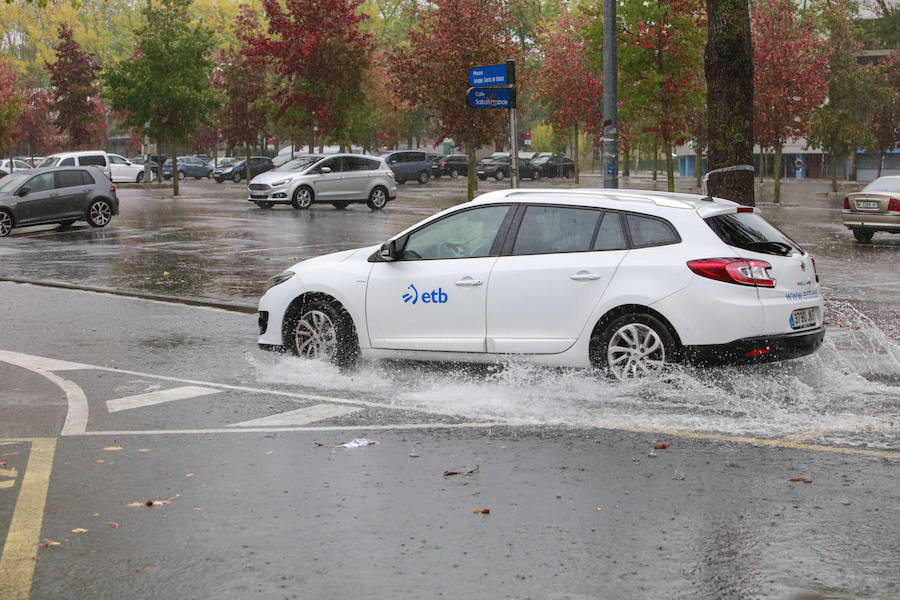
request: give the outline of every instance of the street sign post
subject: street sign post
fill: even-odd
[[[518,153],[516,115],[516,95],[515,60],[509,60],[504,64],[480,66],[471,68],[469,72],[469,82],[471,86],[467,92],[467,101],[470,106],[477,109],[509,109],[511,153],[510,162],[510,184],[512,188],[518,188]]]
[[[508,85],[508,81],[507,64],[492,65],[473,67],[469,72],[469,84],[474,87],[495,86]]]
[[[474,108],[485,109],[509,109],[514,107],[515,90],[508,88],[481,88],[473,87],[468,90],[467,96],[469,105]]]

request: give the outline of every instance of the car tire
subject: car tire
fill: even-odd
[[[452,169],[450,172],[450,177],[453,179],[457,179],[459,176],[459,171],[456,169]]]
[[[864,229],[860,228],[856,228],[851,231],[858,243],[870,243],[874,235],[874,231]]]
[[[430,179],[430,173],[424,170],[419,173],[417,179],[418,183],[422,185],[427,184]]]
[[[333,201],[332,204],[335,208],[339,210],[343,210],[347,208],[351,202],[347,201]]]
[[[179,180],[183,180],[185,179],[185,175],[184,171],[179,170],[177,174]]]
[[[372,210],[382,210],[388,201],[388,194],[387,189],[381,186],[375,186],[368,195],[367,206]]]
[[[293,208],[299,210],[308,209],[311,205],[314,199],[313,191],[309,186],[303,185],[296,189],[292,197],[291,204]]]
[[[667,326],[655,316],[643,313],[627,313],[614,319],[601,328],[597,327],[591,339],[590,350],[591,363],[605,370],[612,376],[620,380],[636,378],[661,372],[665,367],[676,359],[677,345],[673,335]]]
[[[144,180],[144,172],[140,170],[137,174],[136,179],[136,183],[142,183]]]
[[[499,169],[498,169],[494,176],[495,180],[499,182],[503,180],[505,175],[503,171]]]
[[[112,215],[112,208],[109,202],[104,199],[99,199],[92,202],[88,208],[86,216],[87,222],[93,227],[104,227],[110,222]]]
[[[5,237],[9,234],[12,229],[14,225],[13,218],[11,213],[5,210],[0,210],[0,238]]]
[[[239,172],[235,172],[231,178],[234,183],[239,183],[242,179],[242,174]]]
[[[270,209],[274,206],[274,202],[260,201],[256,201],[255,203],[259,208],[264,209]]]
[[[289,321],[287,336],[290,351],[297,356],[328,361],[342,368],[352,367],[359,357],[359,344],[352,318],[346,310],[337,302],[315,297],[304,302],[294,318]]]

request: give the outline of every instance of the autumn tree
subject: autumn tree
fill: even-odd
[[[774,202],[780,202],[781,159],[783,146],[789,140],[806,136],[809,131],[809,116],[825,99],[827,72],[823,47],[820,43],[810,13],[797,18],[794,0],[766,0],[756,3],[751,11],[751,28],[754,56],[754,139],[761,149],[773,149],[775,154],[775,171]]]
[[[102,78],[113,109],[127,114],[122,124],[136,131],[145,131],[152,139],[169,141],[173,163],[172,174],[177,173],[177,146],[186,143],[201,122],[208,120],[208,115],[221,104],[211,82],[212,66],[210,56],[213,43],[212,32],[202,24],[192,24],[190,12],[191,0],[162,0],[145,9],[146,23],[136,30],[137,46],[131,59],[114,64],[104,72]],[[173,195],[179,195],[178,178],[173,176]]]
[[[885,154],[895,148],[900,142],[900,59],[892,56],[877,66],[875,72],[875,85],[871,88],[870,107],[867,122],[873,137],[875,151],[880,154],[877,177],[881,176]]]
[[[573,134],[575,145],[576,184],[579,176],[579,167],[577,142],[579,132],[583,126],[589,133],[596,135],[602,133],[603,122],[602,111],[602,74],[592,67],[586,49],[587,44],[580,32],[581,22],[566,13],[540,37],[544,57],[543,64],[535,83],[535,99],[544,104],[548,112],[546,122],[552,126],[559,136]]]
[[[8,150],[12,144],[14,130],[23,109],[23,98],[17,87],[16,75],[12,66],[9,62],[0,57],[0,151]]]
[[[515,51],[504,25],[506,21],[505,3],[500,0],[435,0],[434,4],[420,7],[416,26],[409,33],[409,45],[398,47],[392,58],[392,69],[400,75],[400,92],[414,104],[427,105],[434,120],[434,134],[437,139],[450,138],[466,148],[469,161],[467,197],[472,199],[477,188],[475,154],[478,147],[503,137],[504,126],[508,116],[506,110],[480,109],[470,108],[466,101],[469,71],[472,67],[504,63]]]
[[[248,54],[269,60],[275,81],[270,97],[277,107],[275,118],[298,136],[303,131],[313,139],[318,130],[327,138],[346,140],[354,109],[365,102],[362,83],[369,66],[373,43],[371,34],[361,31],[360,23],[368,17],[358,10],[362,0],[293,0],[283,3],[278,0],[263,0],[262,5],[269,25],[266,32],[247,31],[240,34],[249,47]],[[309,146],[316,145],[314,138]]]
[[[50,93],[46,90],[34,87],[34,81],[29,81],[26,89],[22,113],[17,123],[14,135],[18,147],[27,149],[28,154],[32,157],[38,154],[46,153],[59,142],[59,134],[53,123],[52,112],[52,98]]]
[[[99,80],[100,66],[95,57],[86,51],[82,47],[74,38],[72,29],[65,23],[59,26],[59,43],[55,48],[55,62],[46,65],[50,75],[52,99],[52,110],[57,113],[55,123],[59,130],[68,136],[70,146],[74,148],[85,148],[93,146],[103,145],[106,139],[105,108],[99,99],[100,91]]]
[[[754,205],[753,140],[753,59],[748,0],[706,0],[707,16],[707,37],[704,61],[707,90],[708,179],[707,190],[710,195],[726,198],[745,205]]]

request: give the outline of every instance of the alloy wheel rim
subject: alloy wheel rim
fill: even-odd
[[[607,362],[613,375],[619,379],[626,379],[639,377],[659,372],[663,368],[665,361],[665,347],[657,332],[649,326],[639,323],[630,323],[618,329],[610,339],[607,349]]]
[[[308,358],[318,359],[316,358],[330,359],[334,357],[337,349],[337,333],[334,324],[328,315],[318,310],[313,310],[304,314],[298,322],[295,332],[295,344],[299,355]]]
[[[386,201],[384,192],[379,189],[373,193],[372,201],[374,205],[379,207],[384,205]]]
[[[308,189],[303,189],[298,192],[297,198],[299,206],[303,208],[310,206],[311,202],[311,195]]]
[[[0,212],[0,237],[5,237],[12,230],[11,220],[10,216],[4,212]]]
[[[104,225],[108,223],[111,217],[111,210],[109,206],[102,202],[98,202],[91,206],[91,218],[93,223],[100,225]]]

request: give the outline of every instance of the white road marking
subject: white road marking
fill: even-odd
[[[184,386],[181,387],[135,395],[106,401],[107,409],[111,413],[154,405],[178,400],[189,399],[222,392],[222,390],[195,386]]]
[[[3,350],[0,350],[0,361],[16,365],[34,371],[59,371],[74,370],[91,369],[95,367],[78,363],[53,359]]]
[[[230,425],[230,427],[264,427],[287,426],[301,426],[316,422],[360,412],[362,409],[330,404],[320,404],[281,413]]]

